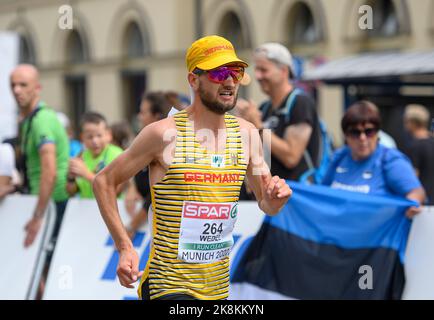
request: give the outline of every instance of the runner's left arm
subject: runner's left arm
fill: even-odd
[[[258,202],[260,209],[265,213],[269,215],[275,215],[282,209],[292,194],[292,191],[284,179],[282,179],[278,176],[272,176],[269,168],[264,160],[262,144],[258,131],[251,123],[244,121],[240,121],[240,126],[241,130],[248,133],[242,135],[246,141],[243,142],[244,152],[249,153],[245,156],[249,159],[247,170],[247,177],[249,184],[253,191]]]

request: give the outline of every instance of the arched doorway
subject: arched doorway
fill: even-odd
[[[392,0],[377,0],[375,1],[370,1],[369,4],[371,6],[374,13],[373,18],[373,28],[368,30],[368,37],[389,37],[398,35],[400,32],[400,24],[395,5]]]
[[[305,2],[296,2],[291,8],[288,14],[286,27],[289,46],[292,47],[303,45],[308,45],[313,44],[322,40],[322,35],[318,27],[311,9]]]
[[[65,61],[67,68],[72,71],[65,75],[65,82],[67,105],[68,112],[71,118],[71,122],[76,132],[79,128],[79,124],[82,114],[86,112],[87,108],[87,91],[86,74],[82,72],[74,72],[74,69],[80,65],[89,62],[89,55],[85,39],[84,39],[83,35],[76,30],[72,30],[67,36],[65,46],[66,61]]]
[[[33,42],[30,36],[21,33],[19,36],[19,63],[25,63],[29,64],[36,65],[36,56]]]
[[[139,112],[141,99],[147,87],[147,78],[146,69],[136,67],[138,66],[132,64],[133,61],[144,57],[150,55],[150,50],[147,38],[146,33],[142,31],[139,24],[135,21],[131,21],[126,26],[123,33],[123,41],[122,62],[124,66],[121,72],[122,90],[123,90],[124,112],[126,118],[136,126],[136,114]]]
[[[218,29],[218,34],[224,37],[229,40],[237,51],[249,48],[250,46],[250,41],[244,29],[240,18],[236,12],[232,11],[227,11],[223,16],[219,24]],[[247,99],[248,97],[248,88],[244,86],[240,86],[239,91],[239,97]]]

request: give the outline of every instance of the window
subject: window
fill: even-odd
[[[226,38],[232,43],[236,50],[249,48],[250,44],[249,39],[246,38],[243,32],[241,21],[238,15],[231,11],[225,14],[221,20],[218,34]],[[242,98],[247,99],[249,95],[248,88],[245,86],[239,86],[239,97]]]
[[[127,119],[135,125],[136,116],[140,109],[141,99],[146,89],[146,70],[136,66],[128,65],[128,60],[125,67],[121,72],[121,77],[124,106],[124,114]],[[126,26],[124,34],[123,51],[124,58],[130,59],[141,58],[150,54],[150,48],[146,32],[142,32],[142,30],[137,22],[133,21]]]
[[[125,33],[125,44],[124,46],[125,50],[124,54],[130,58],[136,58],[144,56],[149,54],[149,48],[145,43],[143,35],[137,23],[131,22],[127,27]]]
[[[315,21],[311,10],[304,2],[300,2],[295,4],[290,11],[288,18],[288,28],[290,32],[289,39],[291,45],[309,44],[314,43],[320,40],[321,36],[316,27],[315,26]]]
[[[19,63],[25,63],[34,64],[36,63],[34,47],[32,42],[29,37],[26,36],[21,34],[20,36],[19,43]]]
[[[73,127],[78,129],[81,117],[87,111],[86,104],[86,77],[83,75],[79,75],[77,76],[66,76],[65,79],[66,89],[66,93],[68,104],[68,113],[71,117],[71,120],[73,124]]]
[[[398,18],[395,7],[392,0],[376,0],[371,2],[371,6],[373,10],[373,29],[369,30],[369,37],[388,37],[396,35],[400,33],[400,27]]]
[[[219,30],[219,34],[226,38],[233,44],[236,49],[242,49],[248,47],[248,40],[244,38],[241,22],[237,14],[233,12],[227,12],[223,18],[220,24]]]
[[[75,30],[73,30],[69,35],[67,41],[66,48],[67,52],[66,53],[67,61],[71,64],[78,64],[82,63],[87,62],[88,58],[88,56],[86,48],[83,40],[80,34]]]
[[[146,90],[146,71],[123,71],[121,75],[122,79],[124,108],[124,114],[127,119],[133,123],[135,123],[137,113],[140,111],[141,100]]]
[[[65,82],[68,110],[74,127],[79,129],[79,123],[82,115],[87,109],[87,88],[86,75],[81,73],[80,74],[74,73],[65,76]],[[66,60],[69,65],[77,65],[88,62],[89,58],[89,55],[83,38],[78,31],[73,30],[68,35],[66,43]]]

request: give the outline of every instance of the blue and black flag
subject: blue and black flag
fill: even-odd
[[[249,297],[254,298],[254,291],[258,290],[258,298],[265,296],[259,292],[268,292],[284,298],[307,299],[401,299],[405,281],[403,265],[406,245],[411,223],[405,216],[406,209],[415,203],[399,198],[367,195],[348,191],[336,190],[322,186],[308,186],[290,182],[293,196],[285,207],[276,217],[266,217],[259,231],[238,255],[239,259],[232,264],[231,281],[236,292],[245,284],[249,287]]]

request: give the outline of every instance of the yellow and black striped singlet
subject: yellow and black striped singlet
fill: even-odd
[[[151,188],[153,212],[153,243],[149,259],[139,287],[139,296],[141,296],[141,288],[144,281],[148,280],[150,300],[171,294],[185,294],[200,299],[208,300],[227,299],[229,292],[229,256],[212,263],[196,263],[186,262],[178,258],[178,250],[183,206],[185,201],[209,203],[237,203],[241,186],[245,176],[247,165],[244,157],[240,130],[238,122],[234,116],[225,114],[226,134],[225,152],[221,154],[220,159],[224,159],[224,166],[216,167],[211,154],[198,143],[192,126],[185,111],[181,111],[174,116],[177,132],[174,158],[163,179]],[[198,234],[203,231],[197,230]]]

